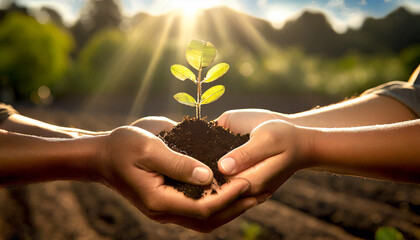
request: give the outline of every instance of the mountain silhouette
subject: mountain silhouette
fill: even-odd
[[[344,43],[343,44],[363,52],[370,53],[374,52],[389,51],[396,53],[411,45],[420,43],[420,15],[416,15],[409,12],[404,7],[400,7],[383,18],[379,19],[369,18],[366,19],[360,29],[356,30],[350,30],[344,34],[343,39]]]
[[[366,54],[379,53],[396,53],[411,45],[420,43],[420,15],[412,13],[403,7],[398,8],[383,18],[367,18],[359,29],[350,29],[341,35],[335,32],[323,13],[310,11],[305,11],[296,19],[287,21],[282,29],[275,29],[268,21],[239,12],[226,7],[219,7],[203,10],[197,17],[195,21],[195,33],[194,38],[207,40],[219,46],[229,44],[238,48],[245,48],[251,51],[260,51],[265,43],[280,47],[298,47],[309,54],[332,57],[338,57],[350,51],[355,51]],[[148,35],[149,39],[159,38],[160,27],[171,17],[174,24],[170,36],[175,38],[180,32],[182,22],[180,14],[174,17],[169,14],[155,16],[142,13],[133,16],[131,21],[139,25],[150,23],[154,26]]]
[[[300,17],[293,21],[288,21],[281,30],[278,31],[276,42],[281,46],[295,46],[300,47],[307,53],[323,55],[336,55],[341,51],[341,47],[339,35],[334,31],[324,15],[320,13],[305,11]]]

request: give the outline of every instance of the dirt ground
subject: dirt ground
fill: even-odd
[[[162,225],[149,220],[123,198],[111,190],[99,184],[61,181],[6,188],[0,189],[0,239],[10,240],[27,239],[181,239],[244,239],[255,233],[256,237],[252,239],[373,239],[375,231],[382,226],[393,226],[403,233],[405,239],[420,239],[420,185],[396,183],[306,170],[297,173],[286,182],[267,202],[247,212],[239,218],[209,234],[202,234],[170,224]],[[67,102],[60,102],[49,107],[37,108],[23,104],[16,107],[23,114],[45,121],[66,126],[73,126],[93,130],[107,130],[127,123],[128,108],[123,108],[112,105],[106,105],[93,111]],[[223,104],[203,109],[212,119],[227,109],[245,107],[262,107],[284,112],[295,112],[332,102],[336,100],[301,96],[293,98],[289,98],[271,97],[248,98],[240,103]],[[179,107],[175,107],[170,112],[171,106],[159,107],[160,101],[152,98],[141,112],[142,116],[151,115],[164,115],[179,120],[185,112],[175,113]]]

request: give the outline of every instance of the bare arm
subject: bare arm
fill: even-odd
[[[97,139],[89,138],[82,138],[71,140],[63,140],[51,138],[45,138],[14,133],[0,130],[0,186],[51,180],[70,179],[83,181],[94,180],[95,174],[90,170],[94,168],[88,165],[94,162],[97,155],[98,145]]]
[[[332,171],[359,175],[400,181],[415,182],[420,182],[420,120],[416,120],[400,123],[365,127],[334,129],[312,129],[306,130],[309,134],[312,144],[309,160],[313,166],[320,167]]]
[[[38,136],[45,137],[68,138],[73,138],[83,136],[91,136],[109,134],[111,131],[90,131],[76,128],[72,128],[59,126],[52,124],[47,123],[34,119],[18,114],[13,114],[7,118],[7,119],[0,123],[0,129],[3,129],[12,132]],[[144,117],[135,121],[130,125],[142,128],[156,135],[163,130],[169,130],[177,124],[170,119],[163,117],[153,116],[148,117]]]
[[[299,113],[288,115],[289,121],[297,125],[309,127],[352,127],[394,123],[404,121],[411,120],[416,118],[415,114],[403,104],[389,97],[375,94],[370,94],[328,106]],[[280,119],[283,117],[280,113],[275,115]]]
[[[220,125],[229,128],[234,132],[239,133],[249,133],[257,126],[265,121],[276,119],[288,121],[296,125],[311,127],[353,127],[374,125],[381,124],[388,124],[416,119],[418,117],[406,105],[391,97],[371,93],[332,105],[295,114],[283,114],[261,109],[252,109],[232,110],[224,113],[216,120]],[[408,82],[409,84],[413,84],[415,80],[419,78],[420,70],[420,65],[412,74]]]
[[[13,114],[4,121],[0,123],[0,128],[11,132],[15,132],[19,133],[32,135],[46,137],[71,138],[78,137],[84,135],[102,135],[110,132],[96,132],[90,131],[74,128],[63,127],[47,123],[37,120],[18,114]]]
[[[210,183],[213,177],[211,170],[204,164],[190,157],[175,152],[170,149],[158,138],[149,132],[136,127],[121,127],[106,135],[85,137],[70,139],[46,138],[9,132],[0,129],[0,187],[4,186],[44,181],[61,180],[97,181],[110,187],[119,192],[148,217],[157,221],[170,222],[200,231],[209,231],[235,218],[251,207],[257,205],[257,199],[253,197],[240,198],[242,192],[246,191],[249,187],[248,181],[241,179],[234,180],[224,186],[217,195],[213,195],[197,200],[189,199],[182,193],[164,184],[163,174],[175,179],[193,184],[206,185]]]
[[[253,195],[273,192],[296,171],[306,168],[319,168],[333,172],[385,179],[409,182],[420,182],[420,120],[375,126],[348,128],[311,128],[296,126],[281,120],[271,120],[260,125],[252,131],[250,141],[229,153],[219,161],[219,169],[224,174],[247,179],[251,182],[251,188],[248,193]]]

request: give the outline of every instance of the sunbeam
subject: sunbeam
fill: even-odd
[[[159,61],[162,55],[165,45],[168,41],[168,36],[174,20],[176,14],[170,14],[169,18],[164,25],[162,29],[158,44],[154,50],[154,52],[145,74],[141,82],[141,84],[133,103],[128,119],[130,121],[141,115],[148,93],[152,79]]]

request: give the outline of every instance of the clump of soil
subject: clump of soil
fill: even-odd
[[[162,132],[158,135],[169,147],[175,151],[188,155],[202,162],[212,169],[217,185],[214,181],[210,186],[199,186],[181,182],[165,176],[165,184],[172,186],[179,191],[183,192],[187,196],[194,199],[198,199],[202,197],[206,189],[212,189],[211,194],[217,194],[217,188],[227,182],[224,176],[218,169],[218,160],[227,153],[243,144],[249,140],[249,134],[245,135],[234,134],[229,130],[217,125],[215,122],[208,122],[203,120],[199,120],[195,118],[184,118],[183,122],[177,125],[168,132]]]

